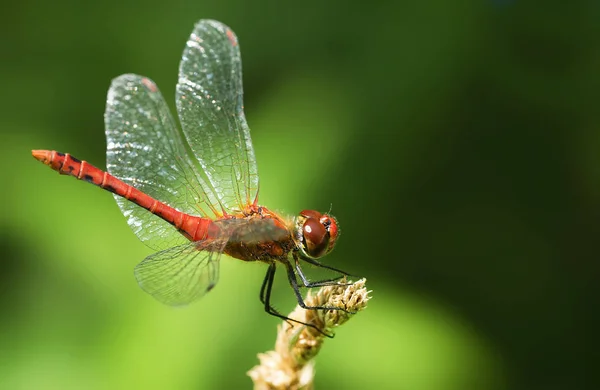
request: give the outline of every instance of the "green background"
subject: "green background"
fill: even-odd
[[[172,107],[180,52],[196,20],[211,17],[229,24],[239,37],[244,64],[245,104],[261,174],[261,204],[291,215],[304,208],[333,209],[343,231],[336,250],[324,261],[367,278],[373,297],[368,309],[344,325],[318,356],[316,384],[319,389],[591,389],[597,367],[600,224],[600,4],[596,1],[390,1],[386,2],[308,1],[160,1],[32,1],[2,3],[0,51],[2,186],[0,301],[0,389],[192,389],[251,388],[245,372],[257,363],[256,354],[273,348],[277,320],[264,313],[257,297],[265,266],[224,259],[219,286],[200,302],[181,310],[162,306],[138,289],[131,269],[151,252],[132,234],[110,194],[49,170],[30,157],[30,149],[57,149],[105,168],[103,110],[110,79],[124,73],[139,73],[155,80]],[[277,278],[276,306],[286,313],[294,307],[294,298],[283,278]]]

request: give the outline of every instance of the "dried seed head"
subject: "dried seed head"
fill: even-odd
[[[254,388],[262,390],[289,389],[312,389],[312,383],[314,376],[314,364],[312,360],[318,353],[326,337],[314,328],[283,322],[278,328],[278,333],[274,351],[258,355],[260,364],[248,372],[254,383]],[[366,280],[362,279],[349,285],[344,279],[340,284],[322,287],[315,295],[308,293],[305,299],[306,306],[325,306],[342,308],[348,311],[336,310],[307,310],[298,306],[288,317],[307,323],[313,324],[328,334],[333,334],[333,329],[346,322],[356,313],[364,309],[370,297],[369,292],[365,286]]]

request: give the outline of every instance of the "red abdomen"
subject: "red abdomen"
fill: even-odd
[[[146,209],[171,224],[187,238],[193,241],[197,241],[207,238],[209,229],[213,223],[211,219],[188,215],[177,210],[161,202],[125,183],[106,172],[86,162],[66,154],[54,151],[42,150],[33,150],[32,154],[35,158],[61,174],[70,175],[98,186],[124,198]]]

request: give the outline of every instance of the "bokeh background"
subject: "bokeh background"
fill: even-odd
[[[97,2],[28,0],[2,3],[0,31],[0,95],[3,168],[1,173],[0,380],[1,389],[205,389],[252,388],[246,371],[257,363],[256,353],[273,348],[277,321],[263,312],[257,297],[265,267],[224,259],[219,286],[200,302],[182,310],[161,306],[137,287],[131,269],[150,252],[131,232],[110,194],[49,170],[30,157],[30,149],[56,149],[105,167],[104,106],[110,79],[124,73],[141,73],[156,81],[172,108],[178,63],[185,42],[196,20],[209,17],[228,23],[239,37],[244,63],[245,104],[259,165],[262,203],[291,215],[304,208],[327,210],[331,204],[343,230],[337,249],[326,258],[327,263],[367,277],[373,298],[368,309],[339,330],[318,357],[316,383],[319,389],[581,389],[598,387],[600,204],[600,2],[506,0],[349,2],[240,0],[106,1]],[[275,292],[279,309],[290,311],[295,299],[281,277]]]

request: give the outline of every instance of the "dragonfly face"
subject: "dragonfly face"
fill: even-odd
[[[319,258],[329,253],[334,248],[339,232],[336,219],[332,216],[327,214],[323,214],[314,210],[302,210],[296,220],[296,230],[295,234],[297,245],[304,256],[313,259]]]

